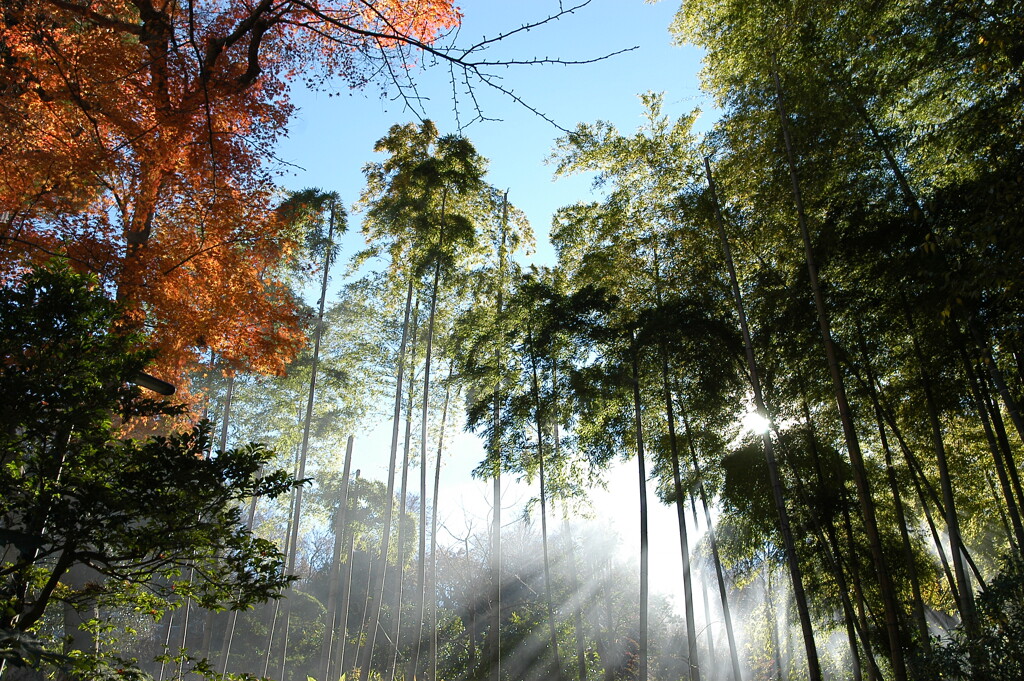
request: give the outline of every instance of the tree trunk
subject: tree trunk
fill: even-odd
[[[413,303],[411,334],[412,342],[409,348],[410,360],[405,423],[405,436],[403,444],[402,466],[399,499],[398,534],[397,544],[398,586],[397,591],[393,593],[395,606],[394,621],[391,642],[393,649],[392,664],[387,671],[390,681],[394,680],[399,663],[402,629],[402,607],[404,599],[405,574],[404,567],[407,559],[404,553],[405,539],[405,515],[407,511],[408,489],[408,480],[410,464],[412,416],[414,406],[416,355],[418,336],[418,323],[419,299]]]
[[[226,619],[230,620],[225,629],[220,654],[222,667],[225,665],[230,645],[230,639],[233,635],[237,614],[237,610],[232,611],[229,616],[218,618],[214,611],[208,609],[204,624],[204,632],[201,656],[205,658],[210,658],[214,626],[217,619]],[[220,451],[225,451],[227,447],[227,438],[230,421],[230,413],[233,394],[234,374],[228,376],[228,382],[221,421],[221,432],[219,446]],[[251,523],[248,529],[251,529]]]
[[[1018,501],[1022,498],[1019,494],[1015,496],[1007,468],[1016,468],[1012,466],[1007,466],[1008,462],[1012,464],[1012,457],[1005,456],[1009,450],[1009,446],[1004,429],[998,438],[990,414],[990,403],[983,395],[982,383],[974,369],[973,363],[967,354],[962,337],[958,333],[956,339],[959,353],[979,417],[982,423],[993,459],[1003,498],[1007,507],[1009,524],[1013,529],[1012,535],[1008,532],[1011,544],[1015,543],[1019,547],[1024,547],[1024,523],[1022,523]]]
[[[778,73],[773,70],[778,112],[785,144],[787,160],[801,238],[803,242],[810,286],[813,296],[826,357],[833,384],[834,393],[849,455],[875,571],[883,601],[886,629],[895,681],[906,681],[907,677],[900,627],[899,612],[890,573],[883,551],[867,472],[853,420],[852,410],[849,404],[831,333],[829,315],[825,306],[802,200],[789,131],[788,118],[783,99]]]
[[[698,491],[701,499],[716,576],[723,615],[729,646],[731,667],[734,681],[742,681],[742,676],[728,596],[728,592],[720,557],[717,540],[713,524],[706,490],[703,479],[703,474],[700,466],[689,423],[684,410],[681,414],[688,443],[692,463],[697,481]]]
[[[445,397],[442,412],[441,424],[435,464],[431,510],[431,530],[430,534],[431,550],[431,621],[428,678],[432,681],[437,678],[437,655],[438,645],[437,630],[438,626],[437,617],[437,526],[438,504],[442,456],[444,445],[444,439],[449,405],[450,391],[454,369],[454,363],[450,363],[448,379],[446,383]]]
[[[761,435],[774,501],[779,518],[780,530],[783,540],[806,653],[810,681],[822,681],[822,675],[800,567],[798,563],[787,511],[785,505],[781,480],[770,435],[766,432]],[[757,366],[751,338],[728,241],[725,232],[709,160],[705,157],[705,168],[714,207],[718,232],[729,274],[734,302],[740,325],[745,348],[749,375],[756,408],[759,415],[767,421],[768,414],[763,397],[759,370]]]
[[[343,466],[341,495],[334,520],[334,544],[329,578],[328,597],[326,607],[326,619],[320,659],[320,678],[327,679],[338,616],[338,595],[340,590],[341,562],[344,532],[346,525],[348,491],[354,438],[350,435],[347,440],[345,458]]]
[[[414,653],[411,666],[417,678],[419,677],[425,610],[426,578],[426,499],[427,441],[430,377],[437,302],[439,292],[441,272],[441,261],[439,255],[434,270],[426,344],[421,427],[420,476],[419,552],[418,571],[418,611]],[[445,216],[448,190],[446,186],[442,191],[442,200],[438,244],[439,252],[444,241]]]
[[[765,565],[761,568],[765,571],[764,588],[764,593],[766,616],[769,626],[769,635],[777,681],[783,681],[784,677],[783,662],[781,655],[781,644],[776,610],[773,596],[774,590],[771,578],[771,565]]]
[[[931,380],[917,336],[915,325],[907,303],[904,298],[903,309],[918,365],[919,377],[924,394],[931,438],[936,457],[945,513],[945,517],[951,548],[953,566],[960,596],[958,604],[962,619],[969,636],[976,634],[976,620],[972,587],[968,579],[964,564],[964,560],[959,548],[963,543],[946,454],[938,412],[931,384]]]
[[[669,384],[668,363],[664,348],[662,348],[661,367],[662,371],[663,395],[665,405],[669,438],[673,483],[675,498],[682,565],[686,625],[687,629],[688,675],[691,681],[700,681],[700,669],[692,581],[688,535],[685,517],[685,503],[686,495],[682,488],[678,441],[676,433],[673,401]]]
[[[543,442],[543,415],[536,355],[532,334],[532,328],[528,332],[534,401],[540,492],[543,565],[545,580],[545,598],[548,617],[550,644],[554,661],[554,676],[557,681],[562,681],[562,671],[558,647],[558,642],[551,591],[551,579],[547,532],[547,517],[545,468]]]
[[[570,583],[573,593],[574,615],[574,626],[576,650],[577,681],[587,681],[587,665],[585,653],[586,649],[586,637],[585,633],[578,571],[579,567],[577,562],[573,537],[567,511],[563,507],[563,524],[566,541],[570,578]],[[556,448],[558,445],[558,437],[556,433]]]
[[[707,650],[706,667],[712,674],[717,665],[714,636],[714,629],[712,626],[712,619],[706,574],[701,575],[701,588],[703,605],[705,620],[705,626],[707,642]],[[699,527],[699,520],[696,503],[696,498],[692,491],[688,495],[695,529]]]
[[[297,477],[300,481],[305,478],[309,438],[312,422],[312,413],[314,404],[319,357],[323,328],[323,321],[331,261],[335,220],[335,205],[332,200],[326,253],[314,338],[314,345],[308,394],[304,417],[303,434],[300,451]],[[290,529],[289,551],[286,572],[294,575],[304,486],[300,485],[295,488],[295,496]],[[284,613],[284,639],[282,650],[280,673],[281,678],[285,677],[290,622],[291,606],[290,600],[286,595]]]
[[[485,642],[487,653],[483,656],[490,666],[491,681],[501,681],[501,563],[501,489],[500,476],[502,464],[501,457],[501,410],[500,406],[502,383],[502,367],[501,342],[495,344],[495,364],[497,372],[492,415],[492,439],[490,456],[493,464],[492,481],[493,501],[490,557],[493,601],[491,605],[489,630]],[[503,200],[503,215],[498,267],[498,281],[496,301],[496,318],[499,339],[504,337],[502,320],[503,308],[505,246],[507,221],[507,190]]]
[[[491,537],[491,569],[493,600],[491,605],[490,622],[490,628],[487,637],[487,645],[489,649],[486,659],[490,667],[492,681],[501,681],[501,598],[502,594],[501,573],[502,563],[500,537],[501,529],[500,459],[496,463],[492,481],[493,503]]]
[[[919,645],[926,651],[930,649],[929,631],[925,616],[922,596],[912,548],[910,540],[906,516],[887,435],[885,429],[881,410],[874,387],[877,382],[872,366],[863,332],[862,326],[858,321],[857,332],[862,360],[867,376],[868,394],[875,412],[876,424],[884,457],[890,491],[893,498],[896,518],[900,533],[903,556],[912,590],[914,619],[918,629]]]
[[[982,338],[979,330],[972,328],[972,332],[976,342],[983,355],[985,363],[988,368],[991,381],[1000,396],[1020,439],[1024,443],[1024,422],[1017,402],[1011,394],[993,354],[991,345]]]
[[[883,416],[898,443],[910,470],[913,474],[914,485],[922,486],[927,493],[927,498],[922,491],[918,493],[927,519],[932,522],[926,499],[930,499],[932,503],[941,515],[945,516],[944,506],[927,477],[919,461],[905,441],[890,408],[885,404],[877,385],[875,389],[879,396],[879,403],[882,407]],[[979,587],[983,591],[987,588],[986,584],[975,562],[966,546],[961,541],[959,548]],[[938,535],[933,526],[933,535],[938,543]],[[937,551],[942,555],[941,545],[937,543]],[[951,592],[956,593],[955,583]],[[855,374],[856,378],[863,382],[861,378]]]
[[[273,611],[268,627],[268,633],[266,641],[263,676],[268,676],[273,646],[277,630],[277,623],[280,614],[282,601],[287,605],[289,600],[286,595],[281,598],[275,599]],[[288,515],[288,523],[286,527],[282,551],[286,556],[290,555],[291,527],[296,496],[293,490],[290,500]],[[293,462],[293,477],[298,478],[298,448],[294,448]]]
[[[668,430],[675,502],[678,524],[684,593],[684,609],[687,632],[688,674],[691,681],[700,681],[700,667],[697,637],[688,533],[685,517],[685,506],[686,494],[682,491],[679,449],[676,431],[674,409],[669,377],[668,357],[664,342],[659,346],[662,378],[662,390]],[[654,267],[656,302],[660,308],[663,304],[660,267],[657,249],[654,248]]]
[[[384,593],[384,582],[393,510],[393,502],[401,408],[401,403],[404,374],[404,364],[411,308],[412,304],[413,278],[409,279],[402,335],[399,349],[392,435],[383,527],[380,555],[381,571],[376,583],[368,591],[367,598],[377,597],[371,605],[367,636],[367,642],[360,660],[356,681],[367,679],[378,627],[380,608]]]
[[[831,519],[824,523],[819,522],[815,514],[810,514],[810,520],[827,562],[833,573],[843,608],[845,624],[850,649],[854,678],[858,681],[862,678],[862,668],[858,648],[858,636],[869,662],[869,678],[880,676],[864,621],[859,620],[849,597],[850,591],[843,566],[842,553],[834,523]],[[825,489],[826,482],[821,463],[821,456],[817,444],[815,429],[806,395],[802,376],[798,375],[804,421],[808,430],[809,444],[814,463],[816,481],[819,488]],[[806,506],[810,507],[812,503],[810,493],[799,476],[794,476],[797,487],[798,494]],[[859,582],[854,586],[854,593],[860,595]],[[858,579],[856,565],[852,570],[855,580]],[[845,510],[845,488],[843,488],[844,506]],[[852,539],[852,525],[848,537]]]
[[[335,679],[347,673],[345,665],[347,656],[349,611],[350,613],[353,570],[355,533],[354,528],[347,532],[347,545],[345,552],[347,557],[345,574],[341,599],[341,618],[336,620],[336,628],[333,636],[337,642],[337,665],[333,661],[333,654],[326,674],[325,679]],[[358,481],[360,477],[360,471],[356,470],[353,481]]]
[[[640,538],[640,555],[639,626],[638,681],[648,681],[648,610],[649,588],[648,580],[649,570],[648,516],[646,485],[647,486],[640,392],[639,359],[639,350],[636,346],[635,338],[630,334],[631,349],[633,402],[639,482]]]
[[[1016,494],[1018,509],[1024,504],[1024,491],[1022,487],[1018,468],[1013,455],[1013,450],[1010,445],[1001,411],[996,402],[990,397],[991,391],[990,384],[979,377],[979,383],[983,385],[980,391],[992,420],[992,424],[1003,456],[1010,481]]]

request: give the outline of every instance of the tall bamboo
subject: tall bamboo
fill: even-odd
[[[341,585],[341,562],[344,532],[346,526],[349,485],[354,437],[350,435],[347,440],[345,457],[343,467],[341,493],[333,524],[334,536],[334,544],[329,578],[328,597],[326,607],[326,623],[321,650],[320,669],[321,678],[328,678],[329,663],[331,658],[338,618],[338,597]]]
[[[639,626],[638,677],[639,681],[648,681],[648,612],[649,590],[649,547],[648,524],[647,483],[640,391],[639,352],[636,342],[635,335],[631,333],[630,338],[631,381],[632,385],[636,451],[638,464],[640,527],[640,576],[639,599]]]
[[[785,506],[782,485],[770,433],[766,430],[761,436],[775,505],[779,518],[780,533],[782,537],[801,629],[808,667],[810,681],[822,681],[822,675],[801,571],[796,554],[788,513]],[[757,412],[767,423],[768,414],[763,395],[759,370],[755,357],[750,332],[728,240],[726,236],[716,189],[709,160],[705,157],[704,162],[719,238],[730,279],[735,308],[738,316],[745,349],[750,383]]]
[[[536,347],[533,340],[532,327],[528,327],[528,343],[530,356],[534,402],[540,494],[543,566],[545,578],[545,597],[551,650],[554,658],[554,676],[557,681],[563,681],[563,675],[558,647],[558,642],[551,589],[551,579],[547,527],[547,495],[545,475],[544,440],[544,424],[539,375],[537,364]]]
[[[360,659],[356,681],[368,678],[370,664],[375,643],[384,591],[384,581],[393,512],[393,503],[404,377],[404,365],[412,302],[414,278],[410,275],[408,285],[401,339],[398,355],[389,466],[379,563],[380,569],[376,582],[368,588],[367,596],[370,611],[367,620],[367,644],[364,648]]]

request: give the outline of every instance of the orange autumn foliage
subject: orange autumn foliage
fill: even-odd
[[[459,24],[461,14],[448,0],[6,0],[0,16],[0,274],[8,282],[30,263],[63,254],[77,267],[97,273],[108,291],[131,304],[139,321],[150,327],[162,352],[159,373],[173,381],[210,349],[238,368],[279,373],[303,343],[296,303],[281,279],[281,263],[294,254],[301,238],[274,214],[275,188],[268,158],[293,111],[287,97],[288,81],[342,76],[354,87],[415,61],[415,51]]]

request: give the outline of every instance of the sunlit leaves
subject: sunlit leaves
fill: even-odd
[[[207,346],[239,365],[276,374],[301,345],[295,305],[274,268],[298,247],[294,235],[273,211],[272,149],[293,110],[286,97],[287,82],[301,74],[341,75],[357,85],[409,63],[408,46],[425,46],[459,23],[460,13],[448,0],[399,0],[257,3],[197,0],[179,4],[109,0],[93,3],[61,2],[19,3],[6,7],[0,25],[0,78],[5,94],[0,110],[0,146],[7,161],[0,173],[0,216],[3,224],[0,269],[5,280],[17,275],[27,261],[45,260],[51,253],[64,252],[77,267],[99,273],[104,287],[136,305],[138,319],[146,319],[162,349],[163,374],[174,377]]]

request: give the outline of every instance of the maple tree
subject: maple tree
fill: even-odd
[[[287,90],[291,79],[341,77],[358,87],[383,74],[386,78],[415,61],[412,50],[425,48],[461,20],[452,0],[263,0],[253,3],[225,0],[44,0],[6,3],[0,21],[0,150],[6,162],[0,172],[0,276],[10,282],[31,263],[61,252],[78,268],[96,273],[107,290],[133,305],[137,319],[149,325],[160,349],[163,375],[176,376],[207,346],[231,364],[278,373],[303,342],[295,302],[281,280],[278,263],[295,254],[301,234],[274,211],[274,187],[266,159],[292,113]]]

